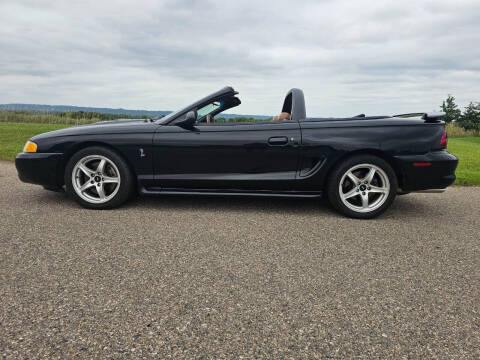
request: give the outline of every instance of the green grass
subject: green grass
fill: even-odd
[[[471,137],[463,137],[449,138],[447,150],[459,158],[459,164],[456,173],[457,179],[455,184],[462,185],[480,185],[480,137]]]
[[[480,137],[467,136],[469,137],[461,137],[449,138],[448,145],[448,151],[457,156],[460,160],[456,173],[457,177],[456,185],[480,185]],[[16,154],[21,152],[26,141],[33,136],[41,133],[68,127],[70,125],[52,124],[22,123],[0,122],[0,159],[5,160],[13,160]]]
[[[22,151],[26,141],[30,139],[33,136],[45,132],[69,127],[69,125],[51,124],[27,123],[20,123],[0,122],[0,160],[14,160],[16,154]]]

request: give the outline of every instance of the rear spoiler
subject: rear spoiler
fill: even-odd
[[[425,113],[423,114],[422,119],[426,120],[426,122],[437,122],[441,120],[445,117],[446,114],[443,112],[431,112],[429,113]]]
[[[394,115],[394,117],[400,117],[404,118],[421,116],[421,118],[427,122],[437,122],[441,120],[447,115],[443,112],[430,112],[428,113],[411,113]]]

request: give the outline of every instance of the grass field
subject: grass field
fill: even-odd
[[[467,136],[461,137],[449,138],[448,145],[448,151],[457,156],[460,160],[458,168],[456,172],[457,178],[456,184],[461,185],[480,185],[480,137]],[[16,154],[22,151],[24,145],[27,140],[36,134],[68,127],[70,125],[27,123],[20,123],[0,122],[0,159],[5,160],[13,160]]]
[[[16,154],[22,151],[26,141],[34,135],[53,130],[69,127],[69,125],[50,124],[30,123],[20,123],[0,122],[0,159],[5,160],[13,160]]]
[[[448,143],[448,151],[456,156],[460,159],[456,174],[457,177],[456,184],[461,185],[480,185],[480,137],[465,137],[449,138]]]

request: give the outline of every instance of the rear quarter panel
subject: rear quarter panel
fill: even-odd
[[[402,171],[395,159],[396,155],[409,155],[424,154],[435,149],[437,142],[439,148],[439,142],[444,130],[444,123],[427,123],[423,120],[417,119],[391,119],[365,120],[348,120],[313,122],[304,121],[300,123],[302,134],[301,163],[297,178],[297,190],[308,191],[321,190],[324,186],[329,173],[336,164],[350,155],[363,152],[376,154],[387,160],[398,173]],[[398,174],[401,180],[402,175]]]

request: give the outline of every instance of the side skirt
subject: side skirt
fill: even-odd
[[[278,192],[265,190],[257,191],[250,191],[231,189],[187,189],[165,188],[152,188],[146,189],[145,187],[141,187],[139,191],[141,195],[163,195],[206,196],[242,196],[265,197],[297,198],[318,198],[322,196],[322,192],[306,192],[284,191],[280,191]]]

